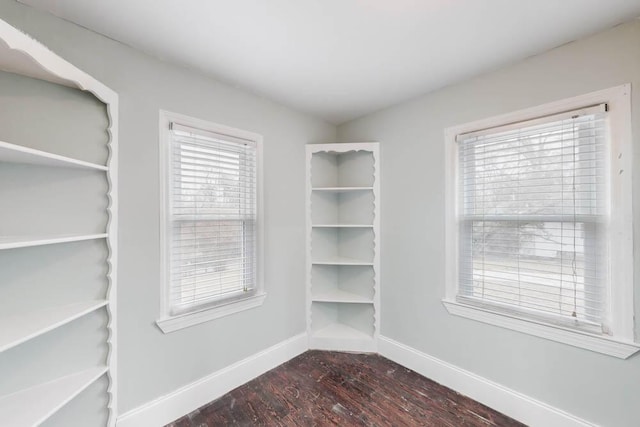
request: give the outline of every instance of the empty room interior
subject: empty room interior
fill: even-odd
[[[0,0],[0,427],[364,426],[445,426],[640,427],[640,272],[638,212],[640,205],[640,101],[640,0],[110,0]]]

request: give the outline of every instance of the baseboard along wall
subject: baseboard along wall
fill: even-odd
[[[526,424],[533,427],[539,426],[550,427],[596,427],[596,425],[542,402],[508,388],[386,337],[380,336],[378,346],[379,354],[422,375]],[[156,427],[165,425],[220,397],[236,388],[308,350],[308,339],[306,334],[300,334],[257,353],[164,396],[154,400],[119,416],[117,420],[117,427]]]
[[[308,339],[306,334],[300,334],[257,353],[170,393],[123,414],[117,418],[117,427],[154,427],[163,426],[189,413],[270,370],[303,353],[308,349]]]
[[[532,427],[595,427],[595,425],[552,406],[453,365],[386,337],[380,336],[378,348],[381,355],[430,379],[473,399],[491,408]]]

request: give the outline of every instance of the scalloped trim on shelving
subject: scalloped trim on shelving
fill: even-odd
[[[33,38],[0,19],[0,69],[70,87],[74,87],[91,93],[105,104],[109,123],[107,130],[109,137],[107,148],[109,152],[105,169],[109,186],[106,194],[108,201],[106,209],[108,220],[105,234],[81,236],[80,238],[65,238],[39,240],[32,238],[18,242],[14,239],[0,239],[0,249],[4,249],[85,240],[89,238],[107,238],[108,255],[106,262],[108,267],[106,275],[107,279],[108,320],[107,324],[108,366],[109,383],[107,390],[109,397],[107,409],[109,413],[108,426],[115,427],[117,411],[117,363],[116,356],[117,330],[116,326],[117,276],[117,258],[118,198],[117,194],[118,180],[118,94],[102,83],[57,55]],[[64,157],[64,162],[86,167],[88,163]],[[57,161],[62,159],[53,153],[49,156],[40,154],[41,158],[48,157]],[[96,165],[98,169],[102,170],[102,166]]]

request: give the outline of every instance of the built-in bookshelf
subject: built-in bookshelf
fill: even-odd
[[[91,404],[93,412],[84,425],[115,425],[117,409],[116,378],[117,168],[118,98],[116,93],[61,58],[27,35],[0,20],[0,68],[4,87],[12,87],[7,94],[0,88],[3,110],[0,146],[0,192],[4,207],[0,213],[0,380],[0,426],[30,426],[42,424],[91,387],[99,391]],[[56,425],[79,425],[77,419],[58,417]],[[86,106],[87,115],[79,111]]]
[[[307,328],[310,349],[354,351],[376,351],[379,331],[379,281],[380,214],[379,149],[377,143],[342,143],[338,144],[313,144],[307,146]]]

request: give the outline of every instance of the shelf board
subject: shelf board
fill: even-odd
[[[325,302],[348,303],[352,303],[373,304],[373,299],[349,292],[344,291],[340,289],[335,289],[331,290],[326,290],[313,294],[312,295],[312,302]]]
[[[7,426],[34,426],[42,423],[88,387],[108,371],[107,367],[101,366],[73,374],[4,396],[0,396],[0,424]]]
[[[372,262],[345,257],[336,257],[329,259],[312,261],[312,264],[317,265],[345,265],[366,266],[372,266],[375,264]]]
[[[101,234],[75,235],[65,235],[17,236],[6,236],[0,237],[0,250],[37,246],[81,241],[105,238],[108,236],[105,232]]]
[[[318,330],[312,332],[312,337],[318,339],[334,339],[357,340],[370,340],[374,339],[370,335],[352,327],[341,323],[333,323]]]
[[[0,141],[0,162],[14,163],[47,166],[73,168],[92,169],[96,170],[107,171],[109,167],[55,154],[22,146]]]
[[[0,317],[0,324],[12,326],[5,327],[0,330],[0,353],[68,323],[102,307],[107,304],[107,300],[97,300],[71,304],[12,316]]]
[[[311,191],[326,192],[339,193],[350,192],[365,191],[369,191],[373,190],[373,187],[314,187]]]
[[[373,225],[369,224],[315,224],[311,226],[314,228],[373,228]]]

